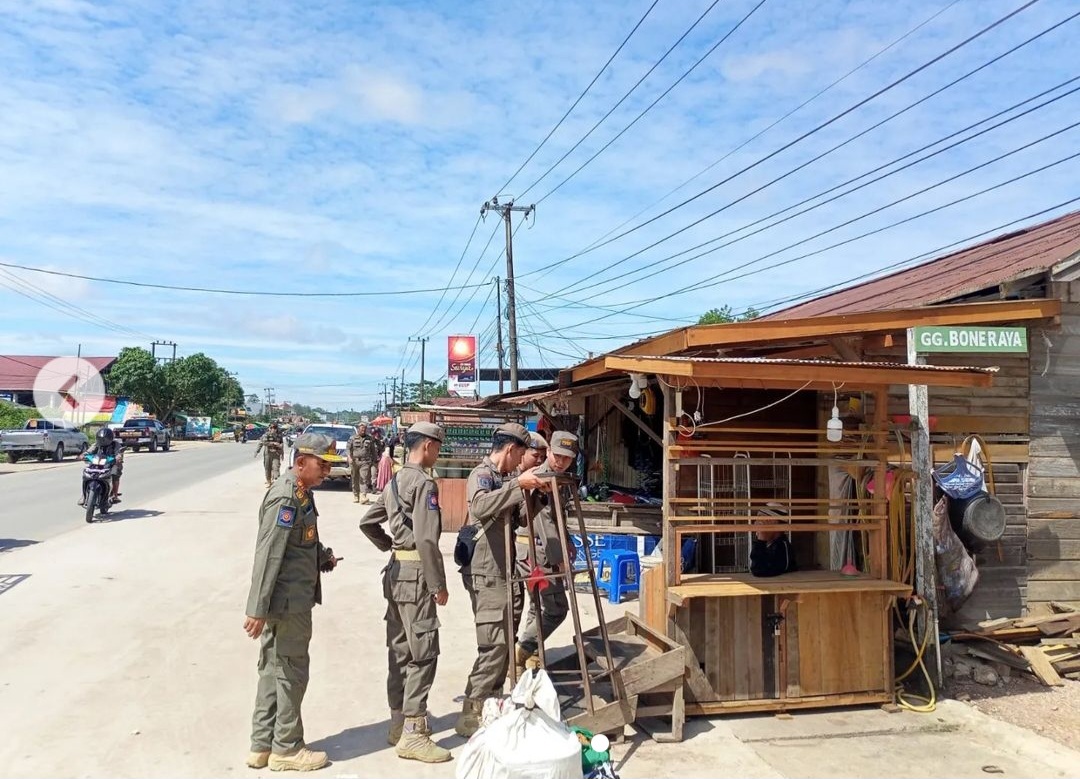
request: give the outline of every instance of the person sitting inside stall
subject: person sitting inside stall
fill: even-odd
[[[750,553],[750,574],[756,577],[774,577],[797,570],[797,565],[790,542],[783,532],[776,531],[757,530],[755,534]],[[756,524],[769,524],[773,520],[757,520]]]

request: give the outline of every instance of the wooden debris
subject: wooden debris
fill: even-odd
[[[1031,670],[1042,683],[1047,686],[1063,686],[1063,681],[1053,665],[1040,647],[1024,646],[1019,649],[1026,660],[1030,663]]]
[[[1071,605],[1055,601],[1051,601],[1049,605],[1052,610],[1061,613],[1080,613],[1080,609]]]

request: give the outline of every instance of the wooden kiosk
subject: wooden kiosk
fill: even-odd
[[[664,395],[663,564],[643,577],[641,611],[646,623],[687,647],[685,692],[687,714],[766,711],[892,701],[894,682],[891,612],[895,598],[910,594],[910,585],[890,579],[890,523],[885,490],[859,491],[854,498],[830,498],[830,473],[848,473],[856,484],[887,484],[888,424],[888,385],[916,383],[943,386],[989,386],[989,370],[791,359],[607,356],[605,368],[656,376]],[[772,578],[756,578],[748,572],[748,552],[755,530],[775,530],[789,535],[800,570]],[[860,389],[871,412],[859,421],[847,419],[843,441],[826,441],[825,424],[839,386],[847,392]],[[692,540],[699,573],[684,575],[672,561],[687,557],[686,540]],[[844,533],[848,568],[841,572],[828,538]],[[702,424],[695,424],[693,413],[705,409]]]

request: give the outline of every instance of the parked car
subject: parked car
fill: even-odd
[[[48,457],[58,463],[68,454],[81,455],[88,447],[88,441],[83,433],[66,422],[58,420],[32,419],[27,421],[22,429],[0,431],[0,453],[6,454],[10,462],[32,458],[42,460]]]
[[[334,439],[337,452],[337,456],[331,463],[331,470],[329,478],[351,478],[351,472],[347,461],[346,449],[348,440],[356,430],[348,425],[341,425],[325,423],[316,423],[307,426],[303,431],[304,434],[311,433],[329,436]],[[290,449],[289,468],[294,464],[296,453],[289,442]]]
[[[138,451],[145,446],[152,452],[169,450],[172,440],[172,435],[168,428],[157,419],[141,417],[126,420],[123,426],[117,432],[118,437],[125,447]]]

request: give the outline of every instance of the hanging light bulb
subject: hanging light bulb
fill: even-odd
[[[843,438],[843,423],[840,417],[838,405],[838,392],[835,384],[833,385],[834,393],[834,405],[832,409],[832,416],[828,421],[826,427],[826,436],[828,441],[833,442],[840,442]]]
[[[636,382],[639,388],[643,390],[647,388],[649,384],[648,377],[644,374],[637,374],[636,378]]]
[[[629,389],[629,394],[631,398],[636,400],[641,397],[642,391],[639,381],[641,374],[631,373],[630,375],[631,381],[631,385]]]

